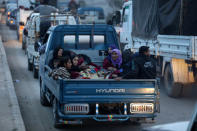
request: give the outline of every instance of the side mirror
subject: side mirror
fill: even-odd
[[[34,47],[34,49],[37,53],[39,48],[40,48],[41,44],[40,42],[39,42],[35,42]]]
[[[45,53],[46,45],[47,44],[43,44],[44,45],[40,45],[39,49],[38,50],[40,55],[44,54]],[[39,43],[41,44],[40,42]]]

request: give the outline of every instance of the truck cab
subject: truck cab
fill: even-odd
[[[138,119],[139,120],[146,118],[154,119],[159,111],[160,110],[159,103],[159,90],[157,81],[154,79],[137,79],[116,81],[111,79],[72,79],[61,79],[55,80],[49,75],[52,70],[49,66],[49,62],[53,57],[53,52],[57,47],[61,47],[66,50],[71,50],[78,54],[87,54],[95,64],[102,66],[103,61],[106,56],[106,52],[110,44],[113,44],[119,47],[119,45],[115,29],[111,26],[107,25],[59,25],[48,29],[49,35],[46,45],[45,53],[41,54],[40,59],[39,71],[40,93],[40,101],[43,106],[48,106],[52,105],[53,109],[54,122],[54,126],[58,127],[63,124],[81,124],[84,119],[90,119],[101,122],[125,121]]]
[[[131,34],[132,32],[132,25],[133,23],[132,18],[133,20],[132,11],[133,13],[132,1],[128,1],[130,2],[125,2],[123,6],[122,17],[122,29],[120,33],[120,42],[124,44],[128,44],[128,43],[132,42]]]

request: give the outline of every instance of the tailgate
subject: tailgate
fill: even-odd
[[[71,80],[67,81],[62,81],[62,89],[63,102],[67,103],[68,102],[87,102],[91,103],[100,102],[129,102],[132,100],[139,99],[143,101],[144,100],[148,100],[153,101],[156,95],[158,90],[157,88],[157,84],[156,80],[124,80],[120,81],[108,80]]]

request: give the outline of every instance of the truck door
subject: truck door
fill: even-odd
[[[130,9],[129,11],[130,6],[125,6],[123,9],[123,13],[122,20],[123,24],[122,22],[122,32],[120,34],[120,39],[121,43],[128,43],[129,41],[130,32],[128,31],[130,31],[129,28],[131,28],[129,22],[130,17],[129,19],[130,14],[129,16],[130,12]]]
[[[123,9],[123,12],[122,23],[123,21],[122,26],[122,31],[120,35],[120,39],[121,43],[128,43],[128,34],[129,32],[128,27],[129,27],[128,23],[129,17],[128,19],[129,15],[129,6],[127,6]]]
[[[46,48],[47,50],[49,42],[50,36],[50,32],[47,32],[45,36],[41,42],[43,47],[43,45],[46,45],[45,50],[45,51],[42,52],[42,55],[40,52],[40,63],[39,67],[40,73],[42,76],[42,78],[45,72],[45,69],[44,69],[47,62],[48,64],[49,60],[47,60],[51,58],[47,57],[49,55],[45,55],[48,54]]]

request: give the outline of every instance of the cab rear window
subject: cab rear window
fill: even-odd
[[[105,48],[105,36],[103,35],[95,35],[92,37],[89,35],[78,35],[78,39],[77,40],[75,35],[65,35],[64,38],[64,48],[67,49],[79,49],[81,50],[86,49],[101,50]]]

